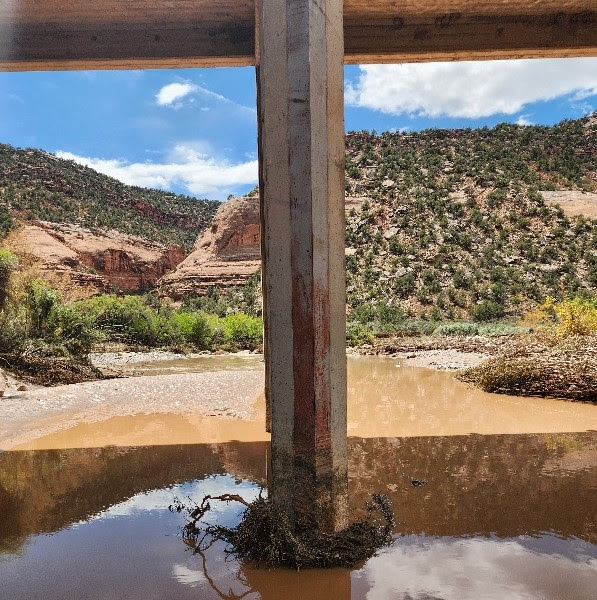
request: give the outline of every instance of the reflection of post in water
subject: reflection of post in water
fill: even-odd
[[[200,556],[202,563],[202,569],[205,579],[213,591],[223,600],[241,600],[245,597],[254,592],[250,587],[243,575],[242,570],[240,570],[236,573],[235,577],[243,587],[247,588],[246,590],[238,594],[234,593],[230,587],[227,593],[222,591],[211,576],[208,571],[206,553],[217,540],[212,539],[210,543],[203,548],[199,545],[194,549],[194,553]],[[224,585],[229,585],[229,581],[226,581]],[[218,559],[222,559],[221,558],[218,554]]]
[[[292,522],[300,529],[338,530],[347,523],[346,365],[345,344],[343,49],[343,0],[258,0],[259,50],[257,73],[266,368],[266,393],[272,433],[271,499],[289,513]]]
[[[216,541],[212,539],[205,545],[200,544],[195,547],[190,544],[195,554],[200,556],[203,574],[211,589],[223,600],[240,600],[256,592],[261,600],[320,600],[322,596],[322,590],[327,590],[324,595],[331,598],[333,593],[334,600],[351,600],[351,570],[342,568],[327,570],[318,570],[315,577],[306,575],[305,571],[296,571],[288,569],[272,569],[253,567],[249,564],[238,563],[238,569],[233,574],[230,570],[226,571],[228,577],[220,582],[209,573],[208,553]],[[213,564],[221,564],[221,550],[214,550]],[[231,586],[235,581],[242,591],[234,592]],[[230,581],[230,575],[235,579]]]

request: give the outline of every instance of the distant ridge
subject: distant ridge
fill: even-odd
[[[352,317],[364,322],[390,317],[397,310],[416,318],[493,318],[521,314],[549,295],[586,293],[597,288],[597,222],[589,218],[597,207],[596,143],[595,116],[565,122],[552,127],[501,125],[491,129],[434,130],[405,134],[354,132],[346,136],[346,256],[348,302]],[[244,285],[259,266],[259,241],[252,233],[258,224],[258,198],[254,195],[222,206],[212,224],[213,230],[200,235],[194,252],[172,273],[160,280],[160,293],[176,299],[192,294],[205,295],[211,286],[223,291]],[[555,200],[565,204],[564,211],[551,204]]]
[[[11,243],[21,252],[32,256],[39,261],[42,275],[54,284],[64,287],[76,297],[112,291],[121,292],[138,292],[152,290],[159,278],[176,267],[191,249],[197,236],[209,225],[220,203],[156,190],[129,186],[89,168],[39,150],[15,148],[0,144],[0,241],[11,229]]]
[[[502,124],[490,129],[428,130],[417,133],[350,132],[346,138],[346,259],[348,311],[364,323],[398,311],[415,318],[496,318],[521,314],[546,297],[592,293],[597,289],[597,221],[593,218],[597,196],[597,118],[593,114],[582,119],[564,121],[552,127]],[[127,290],[150,289],[161,276],[163,294],[177,299],[194,294],[206,294],[211,286],[225,290],[243,285],[259,266],[258,199],[253,194],[226,207],[216,202],[128,186],[90,169],[37,150],[20,150],[0,145],[0,233],[17,221],[67,246],[54,248],[56,257],[78,252],[73,269]],[[93,236],[95,246],[90,255],[81,243]],[[183,257],[182,245],[188,258],[172,275],[168,275]],[[109,265],[117,271],[102,273],[102,265]],[[221,207],[219,220],[213,221],[217,207]],[[197,240],[195,252],[188,256]]]
[[[216,201],[195,198],[157,190],[125,185],[117,180],[69,160],[65,160],[43,151],[32,149],[18,149],[0,143],[0,226],[6,228],[10,219],[28,222],[39,220],[56,223],[66,223],[91,228],[106,228],[130,235],[140,236],[152,242],[167,246],[180,245],[190,252],[198,233],[208,226],[220,203]]]

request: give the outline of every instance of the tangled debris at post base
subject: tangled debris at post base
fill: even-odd
[[[228,544],[227,552],[242,560],[250,560],[263,565],[288,567],[296,569],[315,568],[350,567],[373,556],[377,550],[391,544],[395,521],[391,501],[384,494],[374,494],[371,501],[366,506],[366,517],[335,533],[312,530],[297,534],[293,532],[286,513],[268,499],[260,497],[249,504],[237,495],[226,494],[218,497],[206,496],[200,504],[191,508],[176,500],[170,509],[178,512],[187,511],[190,520],[184,528],[184,542],[198,552],[204,549],[203,545],[206,539],[221,540]],[[216,525],[199,526],[199,521],[210,509],[212,500],[239,502],[247,507],[239,524],[233,528]]]

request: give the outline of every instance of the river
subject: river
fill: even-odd
[[[200,499],[207,493],[234,492],[252,500],[267,480],[269,443],[263,428],[263,398],[258,395],[264,368],[258,357],[205,357],[125,365],[122,372],[139,378],[99,383],[125,390],[94,410],[76,405],[76,385],[53,392],[29,392],[24,405],[52,404],[52,414],[35,414],[17,435],[9,427],[0,441],[0,535],[0,599],[5,600],[91,600],[191,598],[431,600],[528,599],[595,600],[597,591],[597,406],[554,400],[499,396],[468,388],[449,373],[405,366],[393,358],[349,358],[349,494],[355,515],[373,492],[382,491],[391,497],[397,518],[394,544],[357,568],[298,572],[257,568],[225,558],[224,548],[217,543],[202,555],[189,553],[180,537],[182,516],[167,509],[175,497]],[[225,386],[222,399],[210,399],[207,411],[198,402],[187,404],[183,392],[170,395],[162,391],[182,376],[230,378],[238,398]],[[166,407],[158,412],[154,399],[137,406],[126,388],[127,381],[139,389],[149,382]],[[222,507],[213,517],[231,524],[239,518],[237,507]],[[188,390],[195,401],[207,387]],[[0,417],[8,420],[12,399]],[[133,414],[126,407],[132,403],[140,411]],[[248,397],[250,406],[237,409]]]

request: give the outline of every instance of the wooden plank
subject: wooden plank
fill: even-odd
[[[346,388],[344,242],[344,156],[342,0],[261,0],[258,83],[261,173],[260,177],[263,224],[263,266],[265,286],[266,354],[272,437],[271,497],[288,511],[298,528],[317,527],[329,530],[344,526],[347,514]]]
[[[431,20],[423,16],[402,19],[398,17],[390,20],[371,17],[366,22],[349,21],[345,23],[346,55],[345,59],[347,63],[370,62],[415,62],[422,60],[495,59],[499,58],[565,56],[597,56],[597,11],[575,14],[517,15],[470,15],[450,14],[439,16]]]
[[[286,57],[286,7],[283,1],[277,11],[268,11],[265,0],[258,10],[260,58],[257,73],[259,170],[262,232],[262,271],[264,300],[263,311],[265,327],[266,392],[267,396],[269,429],[275,431],[272,437],[271,468],[269,472],[269,487],[282,505],[293,497],[294,469],[293,435],[294,427],[294,406],[292,298],[289,292],[292,288],[291,257],[290,241],[291,237],[290,206],[288,199],[290,180],[287,145],[288,101],[280,101],[280,89],[287,90],[288,62],[277,57]],[[267,53],[262,52],[264,31],[276,31],[267,41]],[[292,502],[285,505],[292,510]]]
[[[255,8],[253,0],[97,0],[93,1],[57,0],[0,0],[0,70],[177,67],[208,66],[245,66],[255,64]],[[393,0],[344,0],[345,63],[360,63],[554,56],[597,56],[597,12],[594,0],[502,0],[498,2],[483,0],[408,0],[398,3]]]

